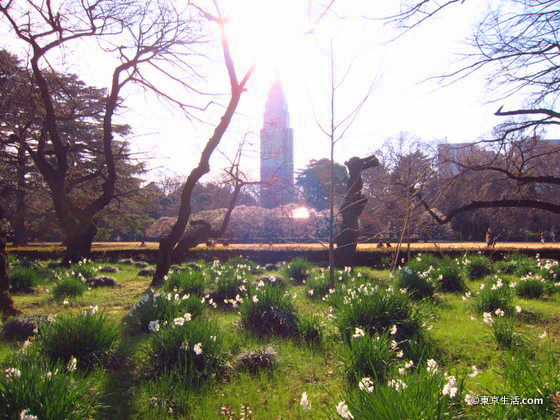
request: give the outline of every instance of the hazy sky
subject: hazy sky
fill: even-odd
[[[252,142],[242,163],[254,179],[258,174],[259,134],[266,95],[277,68],[286,93],[294,135],[295,167],[301,169],[311,160],[326,157],[329,152],[328,140],[318,127],[314,115],[323,125],[329,122],[330,68],[330,44],[332,39],[338,82],[352,61],[351,71],[337,92],[336,106],[338,118],[342,118],[361,101],[371,84],[375,82],[370,98],[342,142],[337,145],[336,160],[341,162],[354,155],[364,156],[381,146],[386,138],[406,130],[424,140],[446,140],[450,143],[472,141],[488,134],[501,119],[492,115],[498,107],[513,108],[518,104],[513,98],[495,103],[487,103],[494,98],[485,86],[483,73],[473,75],[448,87],[443,87],[436,81],[425,79],[459,68],[458,54],[470,52],[466,40],[488,7],[489,1],[457,4],[394,42],[388,42],[399,32],[380,21],[366,18],[390,14],[398,2],[391,0],[370,2],[338,0],[333,14],[321,21],[314,33],[304,35],[308,22],[307,2],[300,0],[237,0],[225,2],[232,20],[228,30],[234,58],[240,75],[254,62],[258,65],[231,126],[211,162],[213,176],[227,165],[227,157],[234,153],[238,140],[246,135]],[[197,162],[202,148],[221,115],[222,109],[213,105],[205,114],[196,114],[208,124],[187,120],[181,113],[134,88],[129,88],[125,93],[127,111],[120,117],[132,125],[135,135],[132,141],[135,148],[152,156],[153,177],[163,172],[186,176]],[[112,62],[104,56],[77,45],[65,50],[66,68],[79,74],[86,82],[100,86],[108,86]],[[228,83],[219,48],[215,48],[207,53],[215,59],[203,68],[209,91],[227,93]],[[11,50],[22,48],[17,42],[5,38],[0,45]],[[206,97],[192,99],[201,105]],[[224,104],[227,95],[220,98]]]

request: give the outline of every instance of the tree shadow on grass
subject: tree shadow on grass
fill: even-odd
[[[102,401],[104,408],[101,412],[102,418],[106,419],[123,420],[130,419],[133,413],[134,401],[134,386],[137,379],[137,368],[134,363],[133,355],[139,343],[140,336],[131,336],[125,333],[115,353],[109,362],[106,369],[106,373],[102,380],[100,388],[104,397]]]

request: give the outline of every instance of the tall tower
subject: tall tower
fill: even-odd
[[[294,183],[293,129],[289,127],[289,113],[281,82],[277,79],[270,88],[264,112],[264,123],[261,132],[261,149],[260,178],[262,183],[260,195],[261,207],[272,208],[292,202],[295,194]]]

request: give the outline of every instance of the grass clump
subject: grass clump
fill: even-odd
[[[531,271],[535,272],[534,271],[536,266],[536,261],[525,255],[520,253],[512,253],[507,256],[504,260],[498,261],[495,264],[496,271],[503,274],[515,274],[520,272],[524,275]]]
[[[405,289],[410,293],[412,297],[416,299],[431,298],[437,291],[439,286],[437,282],[433,277],[434,270],[434,266],[429,266],[426,271],[419,271],[415,268],[416,264],[410,263],[398,272],[397,287]]]
[[[256,284],[260,287],[265,285],[269,285],[275,287],[282,288],[280,289],[285,289],[287,284],[286,280],[282,277],[280,276],[272,275],[268,276],[267,275],[259,277],[256,281]]]
[[[56,281],[52,291],[53,295],[56,300],[61,300],[68,297],[73,297],[82,296],[88,287],[86,281],[73,276],[66,275]]]
[[[498,278],[494,283],[487,283],[489,284],[482,283],[479,291],[474,296],[474,306],[477,312],[481,313],[486,312],[494,312],[498,309],[502,309],[507,313],[511,312],[512,306],[513,295],[509,286],[509,284],[505,283],[502,279]]]
[[[504,260],[500,260],[502,261],[497,261],[495,264],[495,269],[497,273],[512,275],[514,272],[517,267],[517,263],[516,261]]]
[[[338,404],[336,409],[339,416],[345,418],[385,420],[404,419],[430,419],[436,420],[452,418],[461,418],[464,410],[460,402],[464,400],[463,389],[463,381],[438,370],[428,371],[427,367],[422,368],[402,375],[390,378],[385,382],[377,384],[371,384],[368,377],[362,378],[358,387],[349,388],[343,401]],[[351,413],[351,417],[345,413]]]
[[[328,273],[323,272],[319,275],[314,276],[307,281],[305,285],[305,291],[307,296],[312,299],[320,299],[326,296],[330,293],[330,282]]]
[[[346,373],[347,378],[351,384],[357,384],[361,379],[366,377],[371,379],[374,383],[384,383],[388,378],[392,363],[396,360],[395,353],[392,347],[393,337],[388,333],[374,336],[364,333],[362,329],[357,328],[352,338],[345,347],[343,352],[342,358]]]
[[[517,296],[529,299],[536,299],[540,298],[544,295],[546,287],[545,281],[542,277],[538,276],[525,276],[527,277],[522,277],[515,287],[515,291]]]
[[[44,420],[53,419],[82,420],[96,417],[100,409],[100,395],[92,385],[92,381],[78,372],[70,372],[65,365],[60,363],[49,363],[40,357],[27,357],[11,367],[0,376],[0,419],[15,419],[34,418]]]
[[[498,316],[494,318],[491,314],[487,313],[484,319],[485,323],[489,325],[492,332],[492,335],[499,347],[503,349],[512,350],[513,348],[522,344],[524,340],[522,339],[521,335],[516,332],[514,326],[514,320],[508,317],[500,316],[501,312],[498,312]]]
[[[313,344],[317,345],[321,343],[323,339],[323,329],[321,321],[321,317],[315,315],[310,316],[302,316],[298,325],[298,334],[300,338],[304,341],[309,344]]]
[[[323,298],[328,295],[334,293],[334,290],[344,286],[354,279],[349,270],[335,270],[334,274],[335,284],[335,289],[330,288],[330,277],[329,270],[321,269],[321,271],[312,277],[306,282],[305,289],[307,296],[313,299],[318,299]]]
[[[240,307],[241,321],[244,327],[258,335],[277,334],[283,336],[296,336],[298,332],[299,318],[291,296],[280,288],[269,285],[264,286],[253,289],[248,297],[243,302]]]
[[[138,327],[145,332],[150,332],[150,323],[157,321],[163,324],[173,322],[174,319],[184,317],[186,313],[190,314],[191,318],[199,317],[203,312],[205,305],[198,296],[194,295],[189,296],[185,295],[180,296],[178,293],[149,293],[142,296],[141,300],[135,305],[129,315],[132,324]]]
[[[243,296],[247,289],[250,276],[250,267],[243,264],[236,265],[230,264],[221,264],[216,261],[208,270],[207,274],[211,281],[212,299],[219,304],[225,304],[233,299],[234,301],[238,295]]]
[[[467,289],[464,278],[462,274],[461,269],[456,259],[453,259],[448,257],[444,257],[439,261],[433,274],[433,278],[435,278],[438,283],[440,290],[451,292],[462,292]]]
[[[178,292],[182,294],[191,294],[199,296],[203,296],[206,283],[203,272],[191,270],[172,273],[164,285],[164,290],[171,292]]]
[[[546,260],[544,261],[540,261],[539,264],[540,270],[536,273],[549,282],[560,282],[560,265],[558,261],[554,260]]]
[[[288,264],[284,268],[284,273],[285,277],[291,279],[296,285],[303,284],[309,277],[314,266],[311,262],[303,258],[295,258]]]
[[[483,405],[479,406],[485,418],[516,419],[550,419],[557,418],[560,402],[558,391],[560,387],[560,375],[558,375],[558,367],[560,363],[560,357],[557,351],[544,351],[538,356],[525,352],[515,352],[507,356],[502,364],[503,368],[500,373],[502,388],[491,392],[495,394],[515,395],[520,398],[529,398],[540,399],[543,403],[527,404],[515,404]]]
[[[39,275],[35,269],[31,267],[17,266],[12,268],[10,275],[10,291],[16,293],[20,292],[23,293],[29,293],[33,291],[35,287],[39,284],[40,280]]]
[[[535,272],[537,268],[537,262],[535,259],[531,258],[526,255],[519,253],[512,253],[507,256],[504,260],[496,262],[495,267],[497,272],[504,274],[513,274],[521,276],[524,276],[531,272]]]
[[[228,259],[226,263],[229,266],[233,267],[246,268],[244,267],[252,268],[257,267],[255,263],[245,258],[238,256],[237,257],[233,257]]]
[[[52,322],[40,325],[36,340],[37,348],[42,355],[55,362],[69,363],[72,357],[76,358],[78,367],[90,370],[107,361],[113,351],[120,334],[120,328],[104,314],[96,312],[95,308],[76,315],[70,314],[57,316]]]
[[[466,275],[468,279],[473,280],[479,279],[491,274],[493,273],[492,266],[492,261],[488,257],[481,255],[471,255],[463,258],[462,262]]]
[[[395,291],[390,288],[375,286],[362,285],[355,289],[349,289],[337,306],[337,312],[336,317],[340,333],[345,343],[350,344],[358,328],[371,336],[389,333],[408,357],[416,359],[432,354],[435,349],[423,325],[424,321],[423,317],[414,305],[409,294],[401,291]]]
[[[424,254],[420,253],[415,257],[414,257],[409,261],[405,264],[415,270],[420,271],[426,271],[430,269],[430,267],[436,267],[439,263],[439,258],[431,254]]]
[[[71,266],[67,271],[73,276],[80,278],[89,279],[98,274],[98,267],[89,261],[85,259],[80,262]]]
[[[145,367],[149,375],[157,377],[168,376],[185,386],[197,386],[209,380],[217,378],[224,366],[225,356],[221,335],[215,325],[199,318],[191,321],[186,321],[180,325],[173,324],[166,326],[151,334],[142,352],[145,357]]]

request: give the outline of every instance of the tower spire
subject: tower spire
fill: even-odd
[[[278,65],[274,65],[274,83],[280,83],[280,70]]]
[[[278,68],[274,67],[276,79],[272,84],[269,91],[265,107],[263,126],[261,133],[261,160],[260,171],[262,184],[260,197],[262,207],[271,208],[292,202],[294,198],[293,147],[293,131],[290,125],[288,108],[287,103],[279,76]]]

